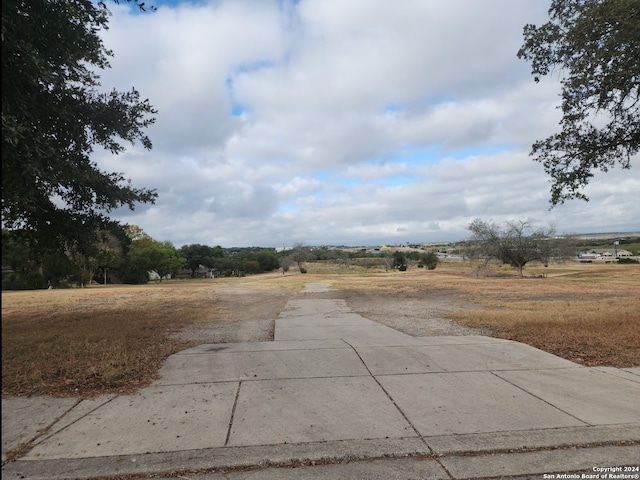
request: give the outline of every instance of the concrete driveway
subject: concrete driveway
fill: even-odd
[[[631,467],[626,473],[639,479],[640,439],[640,369],[587,368],[517,342],[479,336],[414,338],[352,313],[342,299],[297,298],[291,300],[276,322],[275,342],[202,345],[169,357],[160,371],[160,380],[134,395],[108,396],[90,400],[39,398],[8,398],[2,400],[3,479],[121,478],[128,475],[194,479],[437,478],[450,479],[503,477],[563,478],[558,474],[583,473],[605,476],[615,467]],[[24,442],[28,444],[19,460],[6,462],[6,453]],[[327,288],[321,284],[308,284],[307,290],[314,293]]]

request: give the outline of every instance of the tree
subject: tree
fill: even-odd
[[[2,290],[31,289],[41,288],[44,286],[43,282],[41,257],[34,261],[30,246],[25,239],[17,235],[12,231],[2,228],[2,265],[11,267],[12,272],[2,276]]]
[[[2,225],[21,233],[37,251],[63,250],[71,246],[95,242],[98,232],[120,227],[107,216],[115,207],[128,206],[132,211],[137,203],[154,203],[157,196],[156,190],[133,188],[121,174],[101,171],[91,157],[96,146],[117,155],[125,150],[124,142],[134,144],[138,141],[148,150],[153,146],[143,130],[155,121],[156,110],[133,89],[123,93],[113,90],[109,93],[101,92],[98,72],[109,67],[108,58],[114,54],[105,48],[98,32],[107,29],[109,12],[104,4],[81,0],[5,0],[2,4]],[[143,9],[145,4],[134,2]]]
[[[394,267],[394,257],[389,255],[385,253],[385,254],[381,255],[382,261],[382,263],[385,269],[386,272]]]
[[[299,271],[302,273],[306,273],[306,269],[304,268],[303,264],[311,258],[311,250],[302,243],[296,243],[293,248],[289,256],[290,261],[298,266]]]
[[[111,233],[105,233],[103,240],[99,246],[99,251],[97,256],[98,270],[105,286],[108,282],[108,271],[115,270],[123,263],[125,256],[124,252],[130,244],[130,239],[124,235],[119,238]]]
[[[275,252],[264,249],[256,251],[248,251],[242,255],[243,270],[248,273],[261,273],[275,270],[279,268],[280,264],[279,260]],[[243,265],[246,262],[255,262],[259,263],[257,269],[252,264],[251,268],[255,271],[251,271]]]
[[[280,264],[282,269],[283,275],[287,272],[289,271],[292,262],[291,259],[289,257],[285,257],[280,260]]]
[[[119,276],[122,282],[128,284],[143,284],[149,282],[149,271],[153,269],[150,261],[146,256],[146,252],[154,247],[157,242],[142,229],[135,225],[128,225],[125,227],[126,237],[123,241],[125,248],[125,257],[123,262],[118,271]]]
[[[327,251],[326,255],[326,259],[337,262],[345,268],[348,268],[351,262],[351,257],[350,253],[344,250],[338,249],[332,249]]]
[[[533,144],[531,154],[537,161],[542,163],[552,182],[550,203],[554,206],[570,199],[589,200],[581,189],[587,185],[597,170],[605,172],[619,164],[623,169],[630,169],[632,157],[640,150],[640,3],[636,0],[553,0],[549,11],[550,21],[539,27],[529,24],[524,27],[524,43],[517,55],[531,63],[535,81],[559,68],[567,73],[562,80],[562,108],[561,132]]]
[[[89,283],[98,269],[106,273],[106,268],[114,267],[122,256],[122,247],[117,239],[108,232],[97,233],[103,240],[98,243],[84,246],[83,250],[71,248],[63,251],[57,250],[43,253],[34,251],[32,245],[28,243],[26,238],[13,230],[2,229],[3,249],[3,265],[11,266],[13,271],[13,284],[21,288],[20,284],[25,278],[35,279],[36,274],[40,276],[43,281],[38,284],[32,283],[31,288],[40,288],[47,285],[57,286],[73,278],[80,283]]]
[[[439,262],[438,256],[433,252],[426,252],[420,254],[420,260],[423,265],[427,267],[428,270],[432,270],[436,268]]]
[[[82,272],[74,262],[71,256],[66,252],[52,252],[45,254],[42,258],[42,276],[43,282],[40,288],[49,287],[66,287],[75,281],[81,281],[82,276]]]
[[[257,260],[253,260],[245,259],[242,262],[242,269],[245,273],[250,274],[255,274],[260,273],[261,269],[260,264]]]
[[[159,275],[160,280],[183,267],[185,263],[185,258],[181,257],[174,247],[171,242],[161,242],[153,240],[151,237],[145,236],[132,241],[125,263],[121,270],[122,280],[124,283],[135,284],[146,284],[149,280],[149,273],[154,271]]]
[[[215,264],[215,259],[223,257],[224,253],[221,246],[213,247],[199,244],[183,245],[179,250],[179,254],[186,259],[186,267],[192,271],[191,276],[195,278],[195,274],[201,265],[211,269]]]
[[[517,269],[519,278],[522,278],[524,265],[532,261],[539,261],[547,265],[554,248],[552,235],[556,232],[552,226],[547,229],[536,229],[529,222],[521,220],[509,222],[502,228],[492,223],[476,219],[467,228],[472,232],[474,240],[479,243],[479,250],[487,258],[494,258]]]
[[[122,239],[117,237],[109,231],[97,232],[99,241],[92,243],[85,243],[81,245],[70,245],[64,253],[70,263],[76,267],[75,272],[71,272],[81,285],[89,284],[96,279],[98,273],[102,274],[100,280],[105,284],[107,283],[107,271],[115,268],[121,263],[124,258],[124,251],[129,242],[127,240],[123,243]],[[54,253],[45,255],[44,265],[49,272],[51,259]]]
[[[397,268],[406,270],[407,262],[407,260],[405,256],[402,252],[398,251],[394,251],[392,256],[393,260],[393,265],[392,263],[393,268]]]
[[[259,261],[262,272],[266,272],[276,270],[279,268],[279,260],[275,252],[267,250],[263,250],[257,254],[257,260]]]
[[[39,265],[33,261],[29,245],[20,237],[10,230],[3,228],[2,231],[2,266],[10,266],[15,273],[25,273],[37,270]]]
[[[180,256],[171,242],[166,241],[164,242],[155,242],[155,244],[142,250],[141,254],[147,257],[149,262],[149,270],[155,271],[159,276],[161,280],[176,272],[184,266],[186,262],[185,258]]]

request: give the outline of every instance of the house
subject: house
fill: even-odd
[[[617,248],[619,249],[593,249],[587,252],[582,253],[578,255],[579,258],[600,259],[612,259],[624,257],[632,257],[633,255],[630,251],[623,249]]]
[[[171,274],[165,275],[167,276],[161,277],[155,270],[154,272],[153,270],[148,272],[149,277],[149,281],[151,281],[166,280],[171,279]]]
[[[169,276],[169,278],[181,279],[196,278],[214,278],[221,273],[205,266],[201,265],[194,273],[192,278],[192,273],[191,269],[187,268],[183,268],[177,271],[175,276]],[[150,279],[154,280],[157,278],[151,278],[151,271],[150,273]],[[153,272],[156,276],[157,276],[157,273]]]
[[[215,278],[215,274],[214,270],[210,268],[203,265],[200,265],[193,273],[193,278]],[[186,272],[186,277],[181,276],[180,278],[186,278],[191,277],[191,270],[187,268],[181,270],[180,273]]]

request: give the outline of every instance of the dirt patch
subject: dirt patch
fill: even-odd
[[[477,306],[461,298],[458,292],[442,290],[416,295],[404,295],[400,297],[389,292],[373,292],[362,289],[343,291],[343,297],[354,313],[358,313],[364,317],[416,337],[437,336],[489,335],[489,329],[467,327],[449,318],[448,314],[455,311],[477,308]]]
[[[226,285],[218,289],[216,301],[216,309],[225,311],[223,317],[213,322],[203,321],[187,326],[172,334],[173,339],[198,345],[202,344],[258,342],[274,341],[274,334],[275,320],[283,309],[292,294],[290,290],[279,288],[263,288],[249,289],[236,286]]]
[[[368,319],[390,327],[409,335],[418,337],[435,336],[487,335],[490,330],[465,326],[447,317],[451,312],[478,307],[468,301],[460,298],[460,294],[452,290],[441,290],[419,294],[398,296],[390,292],[372,291],[364,289],[341,290],[326,288],[322,288],[320,284],[311,284],[297,293],[283,289],[253,289],[226,287],[220,291],[217,308],[225,309],[224,319],[209,323],[191,325],[172,335],[173,339],[200,344],[209,343],[228,343],[273,341],[275,321],[289,299],[295,298],[344,299],[352,311]]]

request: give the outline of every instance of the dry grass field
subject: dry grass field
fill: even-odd
[[[288,300],[300,294],[306,282],[325,282],[334,289],[325,295],[343,299],[357,313],[412,335],[484,334],[520,341],[584,365],[597,366],[640,366],[640,267],[636,265],[586,264],[526,268],[528,278],[518,279],[512,270],[498,266],[485,270],[464,262],[446,262],[433,271],[415,268],[403,272],[319,264],[307,264],[308,273],[275,273],[249,277],[194,281],[175,281],[139,286],[94,286],[82,289],[2,292],[2,395],[44,395],[85,397],[107,393],[129,393],[150,384],[157,376],[158,369],[169,355],[198,344],[272,340],[274,322]]]

